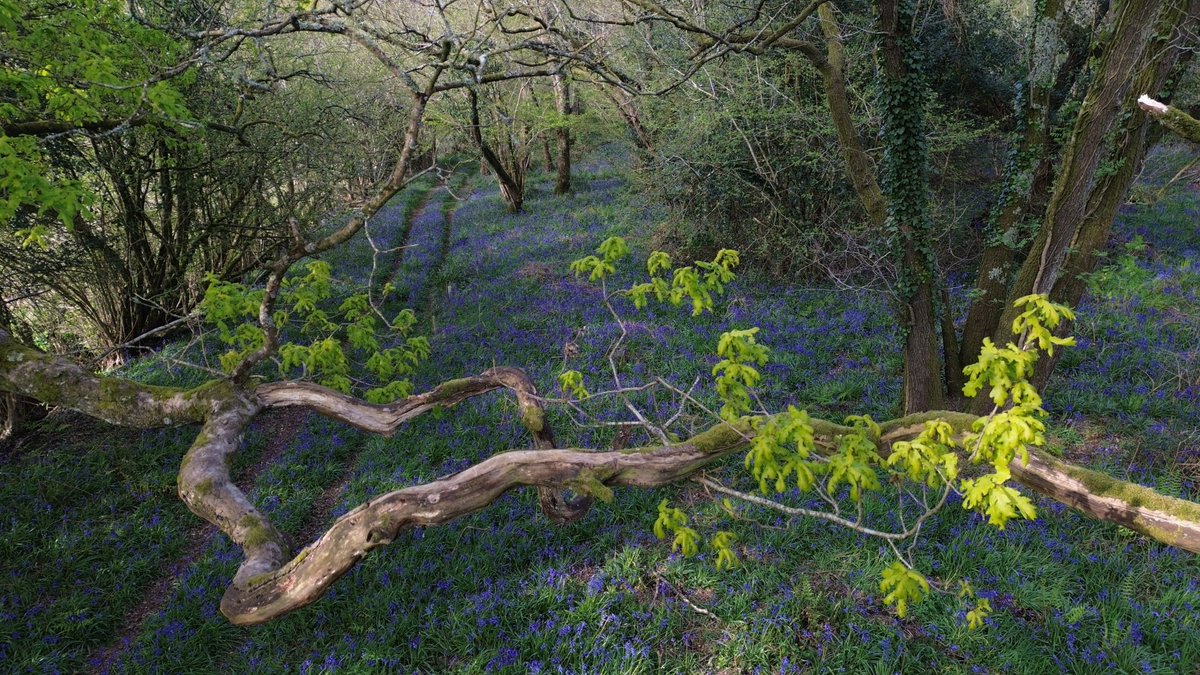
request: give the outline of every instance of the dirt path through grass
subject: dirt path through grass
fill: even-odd
[[[393,282],[404,260],[405,252],[409,246],[412,232],[414,225],[435,202],[435,194],[445,190],[449,181],[442,182],[416,195],[411,207],[405,207],[402,230],[398,236],[392,240],[395,249],[391,256],[386,274],[377,282],[381,286]]]
[[[91,663],[96,673],[107,673],[132,643],[141,630],[146,619],[162,610],[176,582],[185,570],[199,558],[211,538],[217,534],[216,528],[208,523],[191,528],[186,534],[187,545],[183,554],[166,567],[165,571],[148,589],[142,601],[128,612],[117,635]],[[285,408],[263,412],[256,421],[268,439],[266,447],[255,464],[235,479],[235,484],[244,492],[249,493],[260,474],[278,461],[285,451],[295,440],[299,432],[308,422],[311,413],[305,410]]]

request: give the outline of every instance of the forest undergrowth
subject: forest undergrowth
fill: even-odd
[[[175,495],[175,474],[194,429],[135,432],[55,413],[0,458],[0,670],[40,672],[538,673],[1065,672],[1194,672],[1200,662],[1200,560],[1041,498],[1038,520],[995,531],[955,503],[924,531],[915,559],[933,579],[968,582],[995,610],[981,630],[967,632],[962,601],[936,594],[900,620],[880,602],[877,578],[891,557],[882,543],[820,522],[785,519],[749,508],[729,513],[694,483],[653,491],[622,490],[575,525],[554,527],[539,514],[533,491],[512,492],[484,511],[444,527],[413,531],[364,560],[315,605],[252,630],[231,626],[216,609],[242,553],[215,529],[168,585],[160,580],[188,550],[188,533],[199,525]],[[623,235],[642,258],[649,252],[646,235],[666,214],[627,189],[616,157],[579,166],[574,196],[552,196],[553,176],[536,176],[522,214],[510,215],[486,176],[414,184],[370,224],[377,247],[408,245],[400,257],[376,259],[364,239],[328,258],[341,277],[360,284],[393,272],[397,289],[389,309],[415,309],[434,354],[413,379],[416,391],[499,364],[524,368],[545,394],[563,369],[582,371],[588,390],[605,389],[606,350],[618,331],[593,286],[572,277],[567,266],[609,236]],[[1169,149],[1156,152],[1115,227],[1114,239],[1075,329],[1080,345],[1065,356],[1044,398],[1053,418],[1053,447],[1073,460],[1190,500],[1200,496],[1200,185],[1173,178],[1186,155]],[[708,392],[717,339],[724,330],[757,326],[774,356],[758,395],[774,410],[793,405],[833,418],[855,413],[887,418],[898,406],[901,354],[885,296],[874,292],[791,287],[747,274],[730,286],[716,313],[693,319],[686,308],[660,307],[637,313],[618,363],[633,381],[660,375],[685,390],[698,376]],[[416,420],[391,439],[372,437],[310,415],[270,465],[259,469],[248,494],[280,529],[291,536],[315,531],[371,496],[459,471],[493,454],[529,444],[511,399],[499,392]],[[688,506],[698,526],[737,533],[740,568],[720,574],[706,555],[684,560],[650,534],[656,505],[663,497]],[[575,425],[561,410],[549,418],[563,447],[609,447],[642,441]],[[177,358],[197,356],[180,342],[128,367],[126,375],[150,382],[180,380]],[[268,417],[256,423],[234,465],[234,477],[252,467],[277,432]],[[130,627],[129,616],[155,586],[165,588],[161,604]],[[739,460],[714,473],[736,483]],[[669,401],[645,400],[646,410],[669,413]],[[597,412],[603,420],[622,417],[615,407]]]

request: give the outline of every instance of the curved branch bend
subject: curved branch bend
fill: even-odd
[[[277,571],[228,588],[221,602],[222,613],[238,626],[263,623],[313,602],[370,551],[393,541],[406,528],[444,524],[485,508],[508,491],[521,486],[537,486],[542,490],[564,487],[600,492],[600,486],[658,487],[673,483],[745,447],[751,431],[747,425],[720,424],[679,444],[609,452],[568,449],[512,451],[496,455],[448,478],[388,493],[363,504],[336,521],[329,530]],[[1168,544],[1200,554],[1200,504],[1163,496],[1149,489],[1075,466],[1031,449],[1028,466],[1015,459],[1010,466],[1015,479],[1026,486],[1097,519],[1121,525]],[[895,441],[915,438],[928,419],[944,419],[961,433],[977,418],[970,414],[936,411],[907,416],[881,425],[880,451],[885,452]],[[813,420],[815,432],[827,441],[849,428],[820,420]]]
[[[679,445],[614,452],[591,452],[580,450],[510,451],[490,458],[448,478],[391,492],[365,503],[337,520],[324,534],[276,572],[228,588],[221,602],[221,611],[233,624],[248,625],[263,623],[311,603],[323,595],[330,585],[373,549],[390,543],[404,530],[416,526],[441,525],[484,508],[515,487],[526,486],[553,487],[599,483],[647,488],[669,484],[732,452],[744,443],[742,436],[731,430],[716,430],[706,445],[696,440]]]
[[[426,393],[418,394],[390,404],[373,405],[315,384],[302,382],[283,382],[260,385],[255,392],[263,407],[301,406],[361,430],[390,437],[403,423],[437,407],[454,405],[469,398],[502,388],[510,390],[516,397],[521,421],[533,437],[533,448],[540,450],[551,449],[557,445],[533,383],[524,372],[516,368],[496,367],[476,376],[447,381]],[[573,522],[585,515],[591,504],[591,498],[584,496],[572,499],[558,491],[540,488],[539,497],[543,512],[553,521],[559,523]]]

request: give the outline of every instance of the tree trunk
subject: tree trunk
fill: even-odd
[[[942,407],[944,389],[937,334],[939,323],[933,300],[934,268],[931,220],[928,213],[929,195],[927,134],[924,104],[928,88],[919,63],[919,53],[911,31],[914,18],[911,0],[881,0],[878,5],[878,28],[881,35],[878,51],[884,103],[882,136],[886,148],[881,168],[883,193],[886,197],[886,230],[897,240],[896,261],[898,270],[896,285],[902,324],[905,331],[904,362],[904,411],[910,413]]]
[[[572,143],[570,127],[566,123],[572,111],[572,107],[570,95],[569,81],[564,74],[560,73],[553,76],[556,107],[557,111],[562,118],[562,124],[556,129],[557,157],[555,195],[565,195],[571,191],[571,147]]]
[[[549,139],[545,139],[542,144],[544,165],[547,172],[554,171],[555,167],[554,159],[551,151]]]
[[[501,195],[510,213],[520,213],[523,209],[524,188],[523,181],[517,180],[516,174],[510,171],[483,138],[478,106],[478,97],[474,89],[468,89],[471,114],[471,134],[477,146],[486,165],[496,177],[500,188]]]
[[[945,392],[947,401],[952,401],[957,405],[961,405],[963,395],[962,391],[965,381],[962,362],[960,360],[960,345],[957,339],[951,308],[951,301],[949,293],[948,282],[943,278],[940,283],[941,326],[943,353],[943,365],[945,373]]]
[[[637,106],[633,98],[627,95],[623,90],[613,87],[607,87],[603,90],[613,102],[616,109],[629,130],[630,134],[638,148],[648,155],[653,155],[655,150],[652,136],[644,125]]]
[[[1136,108],[1138,95],[1161,90],[1184,50],[1184,37],[1193,29],[1200,14],[1200,0],[1130,0],[1118,5],[1101,59],[1079,113],[1065,152],[1043,224],[1014,284],[993,340],[1008,339],[1008,329],[1017,313],[1011,302],[1029,293],[1046,293],[1053,301],[1071,306],[1078,305],[1086,288],[1084,277],[1094,269],[1099,251],[1106,245],[1115,215],[1145,157],[1149,117]],[[1035,384],[1043,387],[1057,359],[1047,358],[1040,362]],[[980,401],[978,410],[988,404]],[[1071,330],[1066,324],[1060,330]]]
[[[1052,108],[1051,97],[1055,89],[1057,70],[1054,62],[1062,53],[1060,32],[1065,0],[1048,0],[1038,6],[1040,11],[1034,22],[1030,48],[1027,54],[1028,76],[1017,99],[1017,131],[1021,136],[1010,158],[999,199],[991,215],[987,236],[988,244],[981,257],[975,287],[975,297],[968,311],[958,361],[967,365],[977,362],[984,337],[992,337],[1006,308],[1009,282],[1019,250],[1024,250],[1021,240],[1021,225],[1029,212],[1030,204],[1046,194],[1053,177],[1054,153],[1051,148],[1050,131]]]
[[[23,425],[27,420],[40,418],[45,415],[44,408],[36,400],[25,396],[0,390],[0,443],[19,434]],[[27,345],[32,344],[32,338],[28,326],[12,315],[4,298],[0,295],[0,331],[6,331],[16,336],[19,342]]]
[[[887,209],[882,191],[876,179],[874,162],[865,149],[853,121],[851,106],[846,83],[846,63],[845,52],[837,19],[829,2],[818,7],[818,15],[827,50],[824,55],[817,52],[804,51],[821,75],[829,110],[848,177],[865,210],[872,225],[881,231],[884,227],[887,217]]]

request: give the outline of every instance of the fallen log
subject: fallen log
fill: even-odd
[[[269,383],[246,391],[223,379],[191,389],[154,387],[118,378],[93,375],[69,361],[22,346],[0,330],[0,389],[83,412],[117,425],[153,428],[201,423],[200,431],[181,463],[178,492],[191,511],[217,526],[243,549],[245,559],[223,597],[220,609],[233,624],[250,625],[266,622],[314,602],[371,550],[390,543],[407,528],[443,524],[487,507],[506,492],[525,485],[538,488],[543,511],[554,522],[568,522],[583,517],[597,494],[603,496],[611,487],[653,488],[679,481],[746,447],[754,433],[750,422],[721,423],[678,443],[607,452],[557,448],[535,388],[522,370],[496,367],[479,375],[449,381],[429,391],[387,405],[373,405],[314,384],[295,382]],[[378,496],[345,514],[289,561],[282,536],[231,481],[228,458],[239,449],[244,430],[262,409],[301,406],[364,431],[390,436],[402,424],[426,412],[496,390],[507,390],[516,397],[522,422],[533,438],[533,449],[500,453],[452,476]],[[1096,472],[1031,449],[1028,464],[1016,459],[1009,465],[1014,479],[1028,488],[1097,519],[1126,527],[1168,545],[1200,554],[1200,505]],[[915,439],[928,420],[943,420],[961,434],[978,418],[961,412],[933,411],[910,415],[882,423],[874,440],[881,456],[896,442]],[[853,428],[816,418],[812,423],[818,446],[835,444],[837,437],[853,432]]]

